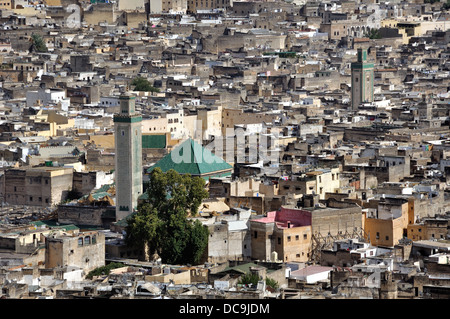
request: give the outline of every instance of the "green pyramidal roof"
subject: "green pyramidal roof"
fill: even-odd
[[[221,158],[215,155],[210,151],[191,139],[188,139],[176,147],[168,154],[160,160],[153,166],[146,171],[149,173],[156,167],[160,167],[163,172],[166,172],[172,169],[181,174],[201,175],[210,174],[222,171],[231,170],[232,166],[227,163]]]

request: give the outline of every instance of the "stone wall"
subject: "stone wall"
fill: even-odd
[[[83,206],[63,205],[59,205],[57,210],[58,216],[58,222],[62,224],[88,225],[90,226],[103,227],[108,225],[110,221],[106,218],[104,218],[105,213],[109,211],[115,212],[114,208],[108,206],[104,207],[94,206]]]
[[[311,216],[311,222],[313,235],[319,233],[326,237],[329,231],[332,236],[340,234],[345,234],[346,230],[351,234],[355,228],[360,229],[362,228],[362,212],[360,207],[346,207],[348,208],[334,209],[333,208],[317,209],[313,210]]]
[[[87,232],[79,233],[78,236],[56,236],[55,238],[49,237],[47,238],[46,249],[46,260],[45,262],[46,268],[53,268],[68,265],[79,267],[88,272],[94,269],[105,265],[105,237],[103,233],[95,231]]]

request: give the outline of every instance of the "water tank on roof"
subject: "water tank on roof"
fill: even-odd
[[[273,261],[277,261],[278,259],[278,253],[275,251],[274,250],[271,254],[271,260]]]

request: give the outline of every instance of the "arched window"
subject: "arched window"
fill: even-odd
[[[84,245],[90,245],[91,241],[91,237],[90,236],[86,236],[84,239]]]

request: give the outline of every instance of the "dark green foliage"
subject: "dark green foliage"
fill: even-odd
[[[110,271],[113,269],[124,267],[125,265],[121,263],[116,263],[114,262],[109,264],[95,269],[90,272],[89,273],[86,277],[87,279],[91,279],[95,276],[105,275],[109,275]]]
[[[246,273],[245,275],[241,276],[238,282],[238,284],[245,285],[250,285],[256,286],[260,280],[260,276],[256,273]]]
[[[137,91],[155,92],[159,92],[160,91],[159,89],[152,86],[148,80],[142,77],[138,76],[139,77],[134,78],[131,84],[131,85],[135,86],[134,90]]]
[[[442,7],[442,10],[449,10],[450,8],[450,0],[446,0],[448,1],[444,3]]]
[[[69,190],[67,194],[67,200],[70,201],[79,199],[83,196],[82,195],[81,193],[74,190]]]
[[[379,29],[369,29],[371,30],[367,32],[366,31],[365,36],[371,39],[381,39],[382,37],[380,33]]]
[[[209,233],[207,228],[202,225],[200,221],[196,220],[195,222],[191,223],[190,227],[189,236],[187,239],[187,243],[186,247],[184,251],[184,259],[186,263],[191,264],[197,264],[201,260],[203,253],[206,248],[208,244],[208,237]]]
[[[274,290],[277,290],[279,287],[279,285],[277,281],[271,278],[266,277],[266,285]]]
[[[238,284],[245,285],[251,285],[254,287],[256,287],[258,283],[262,278],[256,273],[246,273],[245,275],[241,276],[241,277],[238,282]],[[280,287],[277,281],[271,278],[267,277],[266,276],[265,282],[267,287],[269,287],[274,290],[276,290]]]
[[[48,50],[48,49],[44,41],[41,36],[36,34],[32,34],[31,37],[32,45],[31,50],[33,50],[39,52],[47,52]]]
[[[208,229],[198,221],[193,222],[188,219],[189,214],[195,216],[203,199],[208,197],[208,193],[205,189],[205,182],[202,178],[178,174],[174,169],[164,173],[157,167],[151,174],[147,190],[148,198],[145,203],[140,205],[137,213],[130,216],[127,221],[126,236],[127,245],[147,250],[150,254],[157,252],[164,263],[175,264],[199,264],[208,243]]]

